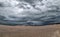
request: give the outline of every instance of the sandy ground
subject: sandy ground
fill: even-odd
[[[59,24],[55,25],[57,24],[53,25],[49,25],[45,26],[8,26],[0,25],[0,37],[60,37],[60,25]]]

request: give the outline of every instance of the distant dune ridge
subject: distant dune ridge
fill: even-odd
[[[60,17],[60,0],[0,0],[0,24],[5,24],[9,25],[7,24],[12,25],[18,25],[16,24],[21,25],[31,25],[33,26],[36,25],[34,26],[45,25],[57,23],[60,23],[60,19],[59,21]]]

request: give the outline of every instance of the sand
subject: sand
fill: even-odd
[[[0,25],[0,37],[60,37],[60,25],[58,24],[54,24],[56,25],[52,25],[42,26],[10,26]]]

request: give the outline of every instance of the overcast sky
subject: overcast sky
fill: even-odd
[[[23,1],[22,0],[16,1],[16,0],[0,0],[0,15],[5,17],[5,18],[4,20],[10,20],[10,21],[13,20],[16,21],[17,20],[17,21],[26,21],[26,22],[31,22],[38,25],[38,24],[42,24],[45,23],[47,21],[48,22],[52,21],[52,22],[60,22],[58,19],[60,18],[56,18],[56,20],[55,20],[55,17],[57,17],[60,16],[59,14],[60,14],[59,12],[56,12],[56,11],[58,11],[57,9],[59,9],[60,12],[60,0],[47,0],[47,1],[45,0],[42,1],[42,0],[23,0]],[[51,18],[54,18],[54,19],[51,19]],[[50,12],[49,12],[50,11]],[[55,12],[54,11],[55,11]],[[43,20],[43,21],[42,21]]]

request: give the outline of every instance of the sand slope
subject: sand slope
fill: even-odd
[[[60,25],[58,24],[59,25],[55,25],[43,26],[6,26],[0,25],[0,37],[60,37]]]

